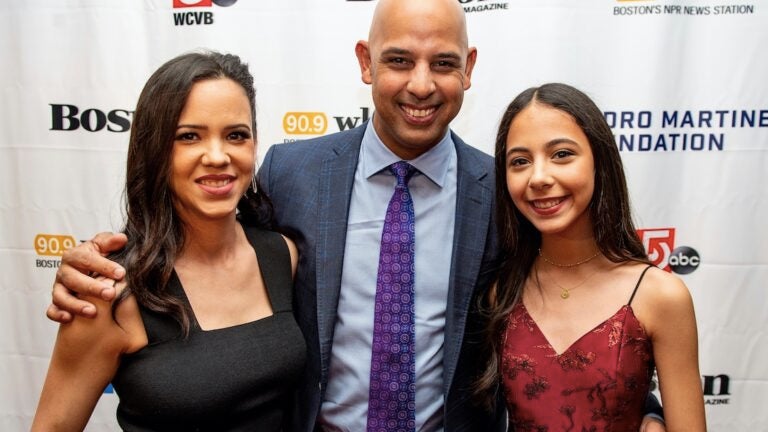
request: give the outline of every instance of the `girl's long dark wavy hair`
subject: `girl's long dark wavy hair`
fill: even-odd
[[[154,312],[170,315],[179,322],[183,335],[187,335],[191,325],[190,312],[185,304],[168,292],[168,285],[177,255],[185,244],[184,226],[173,204],[173,195],[170,184],[172,150],[178,121],[193,85],[204,80],[226,78],[238,83],[244,90],[250,104],[254,141],[256,136],[255,93],[252,74],[238,56],[208,51],[183,54],[168,61],[153,73],[142,90],[134,113],[127,156],[126,183],[124,193],[126,221],[123,231],[129,238],[126,247],[112,257],[126,268],[127,287],[113,304],[112,311],[129,294],[134,296],[140,305]],[[254,174],[255,191],[252,184],[238,203],[239,218],[246,224],[271,228],[273,216],[272,205],[268,197],[260,191]]]
[[[520,112],[533,103],[545,105],[569,114],[576,122],[588,138],[594,159],[595,175],[595,186],[589,209],[595,240],[601,253],[614,263],[632,260],[648,262],[646,253],[637,233],[631,217],[629,197],[621,158],[612,132],[601,111],[586,94],[568,85],[559,83],[550,83],[523,91],[508,106],[500,122],[495,144],[496,204],[496,222],[499,235],[499,269],[496,289],[481,300],[480,310],[484,312],[487,323],[485,338],[485,349],[489,356],[488,362],[477,383],[476,391],[481,400],[491,410],[497,401],[500,378],[499,371],[504,330],[507,318],[512,309],[521,299],[523,287],[529,275],[541,244],[541,233],[531,224],[515,206],[507,191],[506,180],[506,142],[511,123]]]

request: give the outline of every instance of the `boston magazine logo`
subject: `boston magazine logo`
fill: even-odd
[[[465,12],[466,13],[487,12],[497,10],[509,10],[508,0],[457,0],[462,6]],[[345,0],[349,2],[366,1],[374,1],[372,0]]]
[[[649,229],[638,229],[637,232],[644,246],[650,260],[653,264],[666,271],[678,274],[687,274],[691,273],[697,269],[700,263],[700,258],[698,252],[694,249],[688,246],[681,246],[675,247],[675,228],[651,228]]]
[[[721,373],[716,375],[701,375],[704,400],[705,405],[731,405],[731,379],[729,375]],[[657,371],[654,371],[651,383],[650,390],[654,392],[658,390],[658,378]]]
[[[458,0],[466,13],[470,13],[485,12],[499,10],[508,10],[509,8],[508,0]]]
[[[79,106],[73,104],[61,103],[52,103],[48,105],[51,107],[51,131],[73,131],[82,130],[90,132],[98,132],[102,130],[112,132],[126,132],[130,130],[131,123],[133,114],[133,110],[123,109],[111,109],[111,110]]]
[[[173,0],[172,6],[175,12],[173,14],[174,26],[181,26],[210,25],[214,23],[214,12],[202,8],[210,8],[214,5],[221,7],[229,7],[236,3],[237,0]]]

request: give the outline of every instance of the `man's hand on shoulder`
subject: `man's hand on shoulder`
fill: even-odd
[[[85,242],[65,252],[60,266],[57,271],[52,293],[52,303],[47,309],[46,314],[49,319],[62,323],[70,322],[75,315],[93,318],[96,314],[96,309],[93,304],[76,298],[78,294],[95,296],[110,302],[115,296],[116,292],[113,281],[122,280],[125,275],[125,270],[118,264],[104,257],[124,247],[128,239],[124,234],[100,233],[91,240]],[[95,275],[100,275],[112,280],[96,280]]]
[[[642,423],[640,428],[640,432],[666,432],[666,428],[664,423],[659,419],[655,417],[649,416],[645,416]]]

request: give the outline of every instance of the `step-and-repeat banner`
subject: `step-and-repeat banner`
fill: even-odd
[[[768,0],[459,0],[467,14],[471,42],[480,53],[462,111],[451,127],[470,143],[491,154],[497,125],[505,105],[524,88],[552,81],[571,83],[591,95],[605,112],[626,165],[633,205],[642,237],[655,263],[680,276],[692,290],[699,328],[701,374],[710,431],[768,431],[768,335],[766,331],[768,264],[768,63]],[[361,82],[353,45],[366,37],[375,1],[353,0],[5,0],[0,5],[0,389],[0,431],[20,431],[29,429],[58,327],[43,316],[62,252],[97,232],[120,229],[124,162],[134,106],[143,83],[161,63],[182,52],[204,48],[236,53],[248,61],[257,83],[259,157],[274,143],[291,142],[351,128],[372,116],[370,89]],[[88,431],[117,430],[115,419],[116,396],[107,388],[89,424]]]

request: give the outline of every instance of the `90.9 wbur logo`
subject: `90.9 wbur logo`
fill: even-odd
[[[35,259],[35,267],[40,268],[58,268],[60,265],[60,260],[57,258],[62,256],[65,251],[73,247],[77,244],[76,240],[70,235],[51,234],[42,234],[35,235],[34,244],[35,251],[39,258]],[[42,257],[54,257],[48,259]]]

